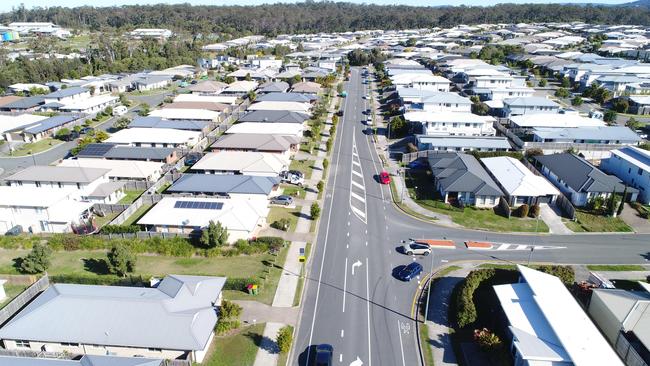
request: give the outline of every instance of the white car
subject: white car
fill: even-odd
[[[413,241],[409,243],[404,245],[399,248],[401,252],[407,255],[422,255],[427,256],[431,253],[431,249],[429,245]]]

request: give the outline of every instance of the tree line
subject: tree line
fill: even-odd
[[[645,7],[630,7],[587,5],[531,4],[502,4],[489,7],[473,6],[427,7],[357,4],[327,1],[317,2],[308,0],[302,3],[282,4],[268,4],[253,6],[193,6],[189,4],[143,6],[97,7],[88,6],[72,8],[56,6],[44,8],[40,7],[30,9],[20,6],[9,12],[0,15],[0,23],[6,24],[15,21],[50,21],[65,27],[103,31],[112,30],[127,31],[139,27],[166,27],[178,32],[207,36],[217,33],[222,39],[253,34],[267,35],[327,32],[339,32],[369,29],[396,29],[436,27],[451,27],[459,24],[580,21],[601,24],[633,24],[650,25],[650,10]]]

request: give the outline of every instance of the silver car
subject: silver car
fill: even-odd
[[[431,253],[431,249],[429,245],[415,242],[411,242],[400,247],[401,252],[408,255],[422,255],[427,256]]]

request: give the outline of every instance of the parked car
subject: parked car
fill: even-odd
[[[321,344],[316,346],[315,355],[315,359],[314,366],[332,366],[333,350],[333,346],[326,344]]]
[[[115,106],[113,109],[112,115],[115,116],[121,116],[127,113],[128,109],[123,105],[117,105],[119,106]]]
[[[82,134],[88,134],[94,131],[94,128],[90,127],[84,127],[79,131],[81,135]]]
[[[271,204],[282,205],[288,206],[292,204],[294,199],[290,196],[286,195],[281,195],[279,196],[273,197],[270,201]]]
[[[429,245],[412,241],[411,242],[401,246],[398,251],[408,255],[422,255],[427,256],[431,253],[431,249]]]
[[[337,113],[337,114],[339,117],[343,116],[344,112],[343,108],[342,110],[341,108]]]
[[[427,167],[427,163],[424,162],[419,160],[414,160],[408,164],[408,168],[413,169],[426,169]]]
[[[390,184],[390,176],[388,172],[384,171],[381,171],[379,175],[379,180],[381,184]]]
[[[23,229],[21,225],[16,225],[9,229],[5,234],[5,236],[16,236],[22,233],[23,231]]]
[[[185,158],[184,163],[184,165],[187,166],[191,166],[197,163],[200,159],[200,157],[195,155],[189,155]]]
[[[296,174],[295,171],[285,171],[280,173],[279,177],[280,177],[281,182],[288,183],[296,185],[301,186],[304,184],[304,176],[301,172],[296,172],[300,174]]]
[[[401,269],[395,276],[400,280],[407,282],[419,275],[423,270],[423,266],[416,262],[412,262]]]

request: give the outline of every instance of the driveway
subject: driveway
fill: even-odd
[[[646,219],[639,216],[638,212],[627,203],[625,203],[624,208],[620,216],[621,219],[630,226],[631,226],[636,233],[650,233],[650,220]]]
[[[556,207],[552,207],[547,204],[540,204],[540,217],[547,225],[551,234],[572,234],[573,232],[566,227],[562,221],[561,216],[556,210],[560,210]]]

